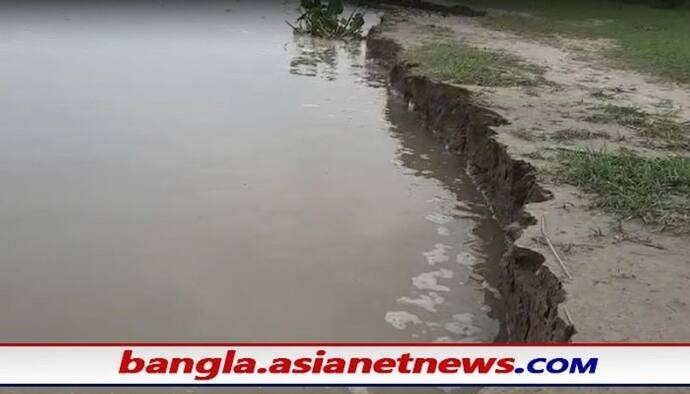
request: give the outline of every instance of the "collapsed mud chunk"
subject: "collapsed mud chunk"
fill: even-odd
[[[514,222],[504,227],[503,229],[509,239],[514,240],[519,239],[522,234],[523,230],[522,225],[518,222]]]
[[[542,266],[545,261],[545,257],[541,254],[535,251],[530,249],[517,246],[514,246],[513,255],[515,263],[520,267],[532,271],[536,271]]]
[[[550,200],[554,198],[553,192],[544,188],[539,185],[535,184],[534,188],[531,191],[528,197],[528,201],[526,202],[533,203],[537,203],[546,201]]]

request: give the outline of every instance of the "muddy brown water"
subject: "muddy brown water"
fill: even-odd
[[[365,43],[339,43],[293,36],[283,21],[295,18],[295,4],[260,5],[255,2],[150,2],[137,3],[41,4],[2,5],[0,16],[0,186],[0,304],[2,341],[179,340],[268,341],[492,341],[500,327],[487,302],[491,293],[471,273],[488,275],[502,251],[501,235],[463,169],[462,159],[449,155],[422,129],[415,116],[386,89],[384,72],[367,60]],[[1,389],[20,393],[157,392],[144,389]],[[349,392],[345,389],[264,389],[208,390],[208,392]],[[367,392],[433,392],[437,389],[371,389]],[[195,387],[161,392],[205,392]]]

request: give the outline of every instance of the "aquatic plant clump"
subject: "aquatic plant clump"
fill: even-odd
[[[287,22],[297,33],[308,34],[320,37],[333,38],[353,37],[358,38],[362,38],[362,30],[364,23],[364,14],[359,8],[355,9],[346,17],[342,16],[344,11],[343,0],[301,0],[301,9],[303,13],[299,17],[294,24]]]

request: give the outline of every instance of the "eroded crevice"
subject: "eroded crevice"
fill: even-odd
[[[391,88],[403,97],[420,116],[427,127],[449,151],[462,156],[466,160],[468,171],[473,177],[506,234],[509,244],[507,251],[501,259],[497,285],[503,298],[505,312],[504,321],[508,341],[549,342],[568,342],[575,331],[573,325],[564,319],[559,311],[559,306],[566,298],[560,279],[544,264],[545,258],[540,253],[517,245],[524,227],[537,223],[536,219],[525,210],[525,203],[549,200],[553,196],[537,183],[535,169],[527,162],[511,158],[505,146],[496,141],[493,127],[505,124],[506,120],[496,113],[478,105],[471,99],[471,92],[461,87],[429,79],[412,73],[409,66],[400,60],[401,46],[393,40],[383,36],[380,25],[371,29],[368,36],[368,55],[389,67]]]

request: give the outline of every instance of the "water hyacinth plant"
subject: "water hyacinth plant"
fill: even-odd
[[[364,21],[364,14],[359,8],[355,9],[346,17],[342,16],[344,11],[343,0],[301,0],[301,9],[303,13],[299,17],[294,24],[288,23],[297,33],[309,34],[320,37],[331,38],[337,38],[350,37],[361,38]]]

